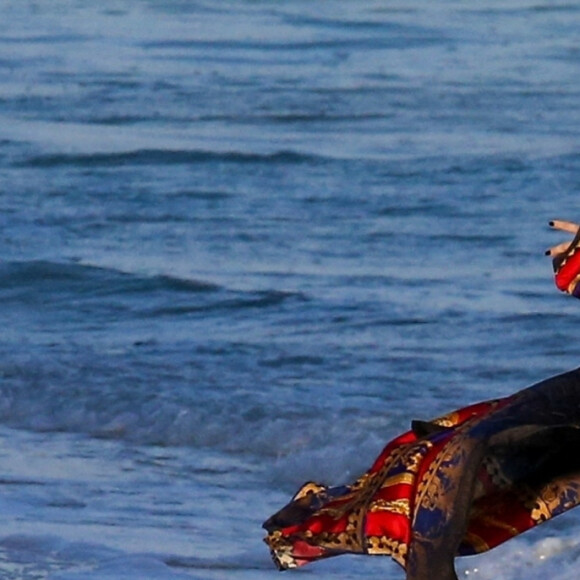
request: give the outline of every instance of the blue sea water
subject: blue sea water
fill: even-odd
[[[20,2],[0,0],[0,489],[0,578],[29,580],[204,579],[277,579],[259,527],[306,479],[342,484],[366,469],[388,439],[406,429],[411,418],[428,418],[467,403],[503,395],[579,364],[575,332],[580,306],[554,290],[544,248],[563,240],[546,228],[551,218],[578,219],[580,99],[579,50],[580,6],[548,0],[461,1],[206,1],[156,0]],[[461,575],[479,579],[571,579],[577,576],[579,517],[574,511],[490,553],[458,562]],[[287,575],[323,579],[402,578],[402,571],[387,558],[340,557]]]

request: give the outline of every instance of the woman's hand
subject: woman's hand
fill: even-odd
[[[558,220],[548,222],[551,228],[573,234],[576,237],[580,231],[580,225],[573,222]],[[560,243],[548,249],[545,253],[547,256],[556,257],[562,254],[566,254],[573,244],[574,240]]]
[[[580,225],[573,222],[558,220],[554,220],[549,224],[553,229],[566,232],[574,235],[574,238],[570,241],[563,242],[548,249],[545,253],[552,258],[556,286],[563,291],[580,298]]]

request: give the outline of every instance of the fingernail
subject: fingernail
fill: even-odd
[[[554,227],[554,221],[549,221],[549,225],[550,227]]]
[[[547,256],[551,255],[551,250],[546,250],[545,253],[546,257]]]

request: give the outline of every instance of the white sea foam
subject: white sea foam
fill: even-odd
[[[580,544],[575,537],[551,537],[528,542],[525,538],[510,541],[509,543],[483,555],[473,558],[458,561],[458,567],[459,577],[466,580],[496,580],[500,578],[507,580],[542,580],[546,578],[557,580],[573,580],[577,578],[578,560],[580,553]],[[476,560],[477,564],[470,564],[467,560]]]

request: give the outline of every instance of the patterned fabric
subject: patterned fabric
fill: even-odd
[[[345,553],[388,555],[405,568],[413,541],[435,546],[438,538],[444,537],[449,527],[458,526],[466,530],[452,554],[461,556],[484,552],[580,503],[580,460],[571,459],[570,451],[580,443],[580,372],[574,371],[531,387],[510,397],[471,405],[429,422],[413,422],[412,429],[389,442],[369,470],[351,485],[331,488],[312,483],[304,485],[289,504],[265,522],[267,544],[279,569],[299,567],[313,560]],[[466,493],[469,489],[464,519],[458,522],[456,504]]]
[[[564,253],[555,257],[553,261],[553,266],[555,274],[555,281],[556,285],[560,290],[576,297],[580,299],[580,231]]]

